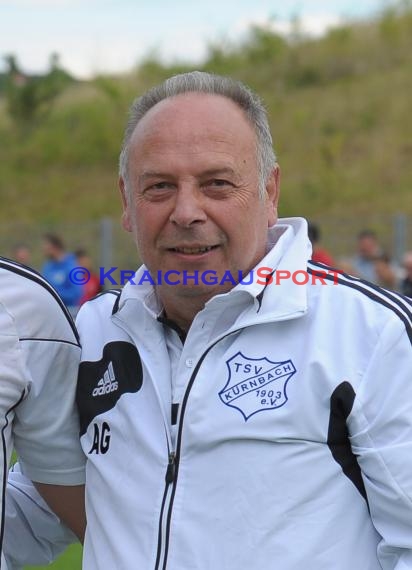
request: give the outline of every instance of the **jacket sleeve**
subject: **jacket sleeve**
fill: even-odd
[[[41,324],[35,338],[18,341],[18,354],[27,391],[26,395],[16,408],[13,423],[14,447],[19,458],[22,473],[32,480],[42,483],[54,485],[82,485],[85,480],[85,456],[80,446],[78,413],[75,404],[76,383],[80,356],[80,347],[68,333],[68,325],[56,303],[45,302],[37,309],[43,311]],[[50,301],[42,297],[38,301]],[[25,331],[19,331],[20,338]]]
[[[61,523],[59,519],[49,508],[30,481],[20,471],[17,463],[9,474],[6,493],[5,526],[3,550],[8,570],[19,570],[26,565],[45,565],[51,562],[66,549],[68,545],[77,541],[76,536],[66,527]]]
[[[402,319],[394,315],[383,329],[369,365],[358,389],[353,408],[348,419],[348,426],[352,448],[358,459],[365,485],[372,521],[382,539],[378,547],[378,556],[383,570],[412,570],[412,329],[407,308],[402,313]]]

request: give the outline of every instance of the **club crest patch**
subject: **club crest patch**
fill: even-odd
[[[246,421],[253,415],[259,412],[282,407],[288,400],[286,392],[287,383],[297,371],[291,360],[280,362],[274,362],[265,357],[257,359],[246,357],[240,351],[226,361],[229,375],[227,382],[223,389],[219,392],[219,397],[224,404],[239,410]]]

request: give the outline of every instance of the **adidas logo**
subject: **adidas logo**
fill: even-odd
[[[97,386],[93,389],[92,396],[94,397],[101,396],[116,391],[118,388],[118,381],[116,381],[112,362],[110,362],[106,371],[103,376],[98,382]]]

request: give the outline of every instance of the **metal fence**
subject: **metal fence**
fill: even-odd
[[[53,232],[62,237],[66,244],[68,251],[83,248],[87,250],[94,262],[96,270],[101,267],[107,269],[114,266],[124,270],[135,270],[140,263],[135,246],[130,235],[122,229],[118,220],[107,218],[86,223],[60,223],[56,225],[47,225],[25,224],[13,222],[0,224],[0,255],[13,258],[13,251],[17,244],[28,244],[32,254],[30,265],[37,269],[41,267],[43,260],[41,244],[44,233]],[[321,243],[334,257],[337,261],[350,258],[355,252],[357,235],[361,230],[370,229],[376,232],[384,249],[395,263],[400,263],[404,251],[412,251],[412,218],[400,213],[393,216],[371,215],[360,218],[347,215],[315,218],[311,219],[320,226],[322,236]],[[118,272],[113,274],[119,283]],[[110,282],[104,284],[110,287]]]
[[[40,270],[44,260],[42,249],[42,239],[45,233],[54,233],[61,237],[68,251],[74,251],[78,249],[85,249],[93,261],[95,269],[98,273],[100,266],[106,270],[114,266],[127,270],[134,270],[141,264],[131,236],[122,229],[118,220],[105,218],[100,220],[83,223],[65,223],[41,225],[37,224],[11,223],[4,223],[0,225],[0,255],[14,259],[15,248],[20,245],[26,245],[30,250],[31,257],[29,265],[36,269]]]

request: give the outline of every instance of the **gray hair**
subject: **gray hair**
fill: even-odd
[[[129,186],[128,173],[129,150],[131,138],[138,123],[152,107],[164,100],[181,94],[192,93],[203,93],[223,96],[231,100],[242,109],[256,133],[256,146],[259,177],[259,193],[262,198],[265,194],[265,186],[276,164],[276,158],[273,148],[271,135],[266,111],[260,98],[245,85],[228,77],[197,71],[193,71],[170,77],[162,83],[152,88],[134,101],[130,109],[128,122],[126,126],[119,162],[119,174],[124,180],[127,188]]]

